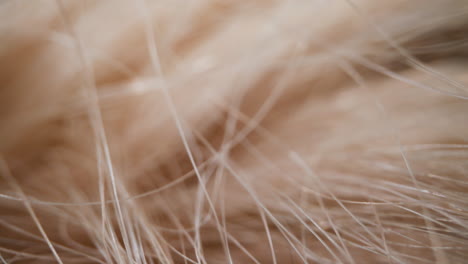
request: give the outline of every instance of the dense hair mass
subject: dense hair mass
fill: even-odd
[[[95,0],[4,0],[0,5],[0,263],[197,263],[201,264],[222,263],[465,263],[468,256],[468,39],[468,2],[464,0],[290,0],[134,0],[99,1]]]

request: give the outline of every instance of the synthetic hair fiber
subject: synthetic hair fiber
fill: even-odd
[[[0,263],[217,264],[340,263],[344,264],[415,263],[468,263],[468,0],[0,0]]]

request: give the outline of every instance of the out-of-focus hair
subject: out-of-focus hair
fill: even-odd
[[[253,0],[117,0],[107,1],[85,0],[3,0],[0,5],[0,263],[207,263],[466,263],[468,252],[468,2],[464,0]]]

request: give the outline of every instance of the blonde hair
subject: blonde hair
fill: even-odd
[[[6,263],[439,263],[464,263],[468,255],[468,150],[468,79],[467,62],[468,2],[464,0],[335,0],[331,1],[309,0],[193,0],[35,1],[17,0],[0,2],[0,127],[0,260]]]

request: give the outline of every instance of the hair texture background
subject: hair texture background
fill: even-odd
[[[425,263],[465,263],[468,256],[468,56],[468,2],[464,0],[306,0],[220,0],[94,1],[7,0],[0,2],[0,257],[4,263]]]

